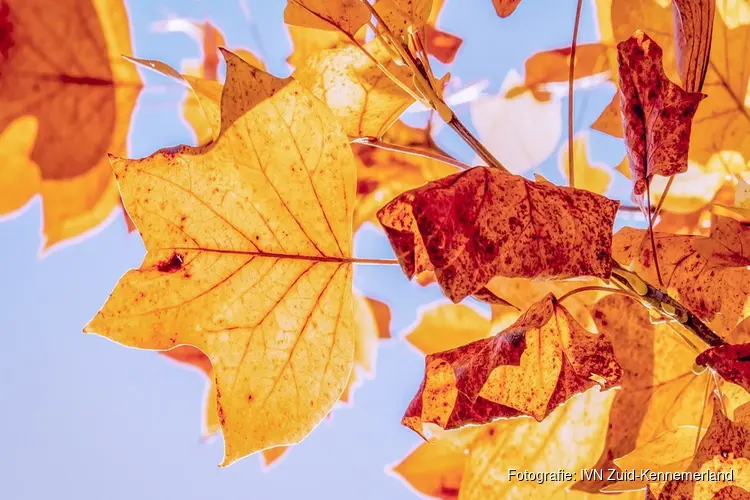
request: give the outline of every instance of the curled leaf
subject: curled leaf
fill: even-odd
[[[607,278],[611,270],[611,232],[618,203],[587,191],[535,182],[488,167],[475,167],[401,194],[378,212],[378,218],[384,227],[404,273],[410,278],[423,271],[434,270],[441,288],[450,299],[457,302],[479,290],[494,276],[538,278],[552,277],[559,278],[588,275]]]
[[[425,361],[425,377],[419,390],[411,402],[401,422],[421,434],[423,423],[434,423],[445,429],[459,428],[469,424],[486,423],[501,417],[530,415],[540,422],[558,406],[573,396],[597,384],[606,389],[613,386],[621,377],[621,369],[614,357],[611,342],[603,335],[593,335],[585,331],[561,305],[550,294],[534,305],[511,326],[499,334],[453,349],[428,355]]]
[[[662,66],[662,49],[646,34],[638,29],[629,39],[618,44],[618,55],[621,95],[621,108],[625,140],[634,184],[634,195],[642,195],[654,175],[669,176],[686,171],[692,118],[705,94],[687,92],[668,79]]]

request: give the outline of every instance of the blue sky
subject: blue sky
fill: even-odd
[[[250,457],[221,470],[222,441],[200,442],[200,422],[205,386],[202,374],[182,368],[153,352],[128,349],[102,338],[83,334],[81,330],[102,304],[124,271],[139,265],[145,251],[138,235],[128,235],[120,213],[88,239],[59,248],[39,260],[41,205],[36,197],[19,216],[0,222],[3,257],[0,261],[0,396],[3,402],[0,416],[0,498],[12,500],[71,499],[81,500],[240,499],[320,498],[397,499],[416,498],[414,492],[383,471],[419,443],[421,439],[398,422],[419,383],[423,366],[421,355],[397,339],[380,344],[375,379],[362,385],[355,394],[353,407],[338,410],[267,473],[261,470],[259,457]],[[523,60],[536,51],[569,45],[576,3],[525,0],[510,19],[497,18],[489,0],[447,0],[438,26],[466,39],[450,72],[466,83],[487,78],[494,94],[510,68],[523,72]],[[177,68],[184,58],[198,58],[198,46],[184,34],[153,32],[152,23],[175,16],[199,20],[210,19],[225,32],[228,46],[253,49],[262,56],[271,72],[281,76],[291,72],[285,60],[291,48],[282,20],[284,0],[247,0],[262,48],[237,1],[128,0],[135,57],[161,60]],[[179,117],[182,88],[155,74],[141,71],[147,85],[133,119],[129,145],[131,157],[142,157],[161,147],[193,142],[192,133]],[[392,305],[394,338],[415,320],[419,306],[442,298],[435,287],[424,289],[407,282],[398,268],[357,267],[355,285],[361,290]],[[588,126],[610,99],[613,89],[576,92],[576,128]],[[386,238],[372,228],[358,234],[354,254],[364,257],[392,257]],[[599,134],[592,134],[591,150],[594,159],[614,166],[622,154],[622,145]],[[456,157],[471,163],[475,155],[445,127],[436,139]],[[579,41],[595,40],[593,14],[585,1]],[[556,153],[538,169],[559,183]],[[468,109],[458,108],[462,118],[469,122]]]

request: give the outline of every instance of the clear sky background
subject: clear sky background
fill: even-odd
[[[100,337],[82,334],[81,329],[99,309],[124,271],[138,266],[145,252],[139,235],[128,235],[121,213],[115,213],[107,224],[74,244],[64,245],[39,258],[41,203],[36,197],[16,216],[0,222],[0,406],[0,498],[10,500],[74,499],[79,500],[243,499],[322,498],[398,500],[416,498],[416,494],[385,470],[421,442],[419,437],[399,424],[401,415],[418,386],[423,368],[422,356],[399,338],[404,329],[417,319],[419,306],[443,299],[435,286],[425,289],[408,282],[397,268],[357,267],[355,284],[360,290],[391,305],[393,339],[380,344],[375,377],[356,390],[353,407],[339,409],[268,471],[262,471],[259,457],[252,456],[224,469],[217,467],[224,453],[221,439],[202,443],[200,429],[205,377],[152,352],[128,349]],[[523,61],[536,51],[570,45],[576,1],[525,0],[509,19],[498,19],[489,0],[447,0],[438,26],[465,39],[450,72],[464,83],[488,79],[487,93],[495,94],[510,68],[523,73]],[[292,70],[284,61],[292,48],[282,21],[284,0],[247,0],[258,37],[254,36],[237,0],[208,1],[162,0],[129,0],[128,4],[135,57],[161,60],[179,69],[182,59],[199,57],[199,47],[185,34],[154,32],[153,23],[173,17],[212,21],[225,33],[228,47],[249,48],[262,56],[271,72],[284,77]],[[131,157],[143,157],[162,147],[194,142],[193,134],[178,114],[184,90],[153,72],[140,71],[147,85],[133,119],[129,145]],[[588,127],[615,92],[611,85],[576,93],[576,129]],[[358,233],[354,247],[356,256],[389,258],[393,255],[384,236],[372,227]],[[624,152],[618,142],[592,132],[590,149],[593,159],[615,166]],[[445,126],[436,137],[439,143],[458,158],[471,163],[475,155]],[[584,2],[579,42],[596,40],[594,17],[588,1]],[[536,170],[560,183],[556,152]],[[620,193],[625,181],[616,173],[614,189]],[[468,106],[457,110],[468,123]],[[414,113],[408,120],[421,121],[425,117]],[[563,103],[562,124],[568,107]]]

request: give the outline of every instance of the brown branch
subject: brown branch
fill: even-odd
[[[614,282],[624,288],[632,291],[638,295],[638,300],[646,307],[655,309],[664,315],[679,323],[684,327],[709,346],[715,347],[725,343],[723,339],[678,301],[668,295],[657,288],[647,283],[635,274],[625,269],[613,260],[612,262],[613,268],[611,278]],[[637,289],[630,280],[633,276],[638,280]]]

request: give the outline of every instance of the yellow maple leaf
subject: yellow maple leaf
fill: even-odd
[[[161,350],[190,343],[207,354],[213,366],[217,395],[217,410],[225,440],[224,466],[262,449],[300,442],[329,411],[345,388],[352,367],[355,340],[352,325],[351,259],[355,166],[347,138],[328,109],[294,79],[280,79],[258,70],[227,50],[223,52],[227,65],[227,78],[222,97],[220,137],[208,146],[167,148],[141,160],[111,159],[125,203],[143,238],[148,252],[141,267],[125,274],[102,309],[84,329],[130,346]]]

